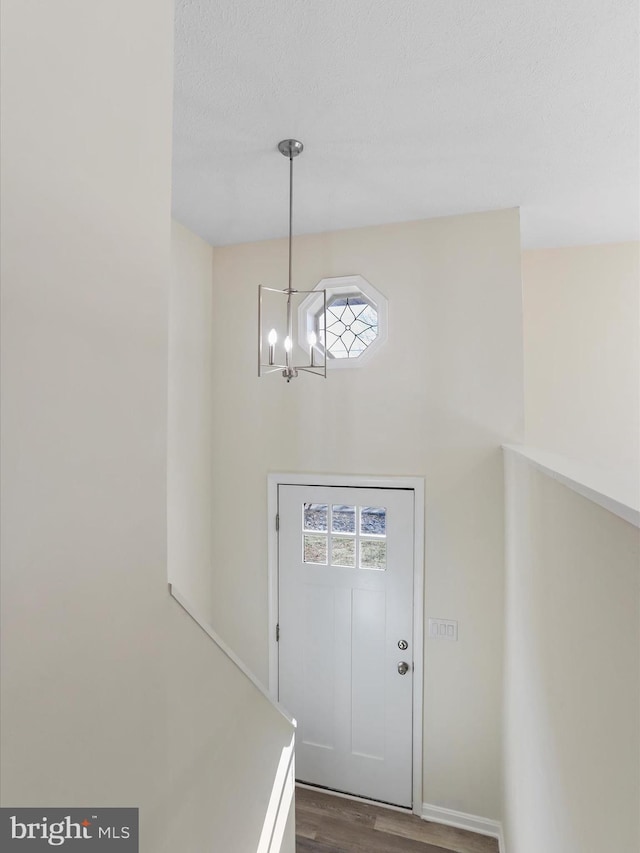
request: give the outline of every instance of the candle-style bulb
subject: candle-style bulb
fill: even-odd
[[[277,334],[275,329],[271,329],[268,336],[268,343],[270,346],[274,346],[276,344],[277,340]]]
[[[317,337],[315,332],[311,331],[308,335],[308,342],[310,347],[314,347],[316,345],[317,341]]]
[[[291,352],[292,347],[292,343],[291,339],[288,335],[285,339],[284,343],[284,347],[286,352]]]

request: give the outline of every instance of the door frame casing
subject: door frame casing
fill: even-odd
[[[278,532],[276,528],[276,517],[278,513],[278,487],[282,485],[398,489],[414,491],[413,639],[412,772],[412,811],[421,817],[422,811],[423,756],[423,691],[424,669],[424,567],[425,481],[423,477],[412,477],[343,475],[295,473],[269,473],[268,478],[268,612],[269,691],[273,699],[278,700],[279,670],[276,628],[278,624],[279,588],[278,563]]]

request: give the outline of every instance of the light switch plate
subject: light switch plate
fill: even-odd
[[[428,618],[428,633],[430,638],[442,640],[457,641],[458,637],[458,622],[454,620],[436,619]]]

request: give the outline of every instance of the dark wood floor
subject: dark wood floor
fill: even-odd
[[[499,853],[497,840],[462,830],[425,821],[416,816],[358,802],[312,790],[296,787],[296,853]]]

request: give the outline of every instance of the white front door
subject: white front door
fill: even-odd
[[[279,536],[279,699],[298,721],[296,744],[296,774],[299,781],[401,806],[412,806],[413,564],[414,490],[280,485],[278,494]]]

